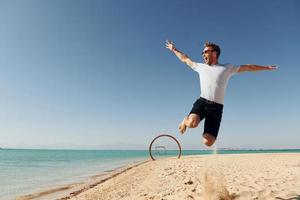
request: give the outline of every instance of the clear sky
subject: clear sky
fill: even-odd
[[[300,125],[299,121],[300,103],[300,67],[298,63],[300,48],[300,0],[259,0],[245,1],[233,0],[191,1],[171,0],[114,0],[48,0],[44,1],[34,0],[0,0],[0,146],[14,148],[80,148],[105,149],[109,148],[134,149],[146,149],[152,138],[161,133],[170,133],[180,140],[184,149],[201,149],[205,148],[200,139],[203,129],[203,124],[180,137],[177,126],[184,116],[189,113],[193,103],[200,94],[198,74],[187,67],[165,48],[165,39],[173,40],[177,47],[195,61],[202,62],[201,52],[205,41],[215,42],[221,46],[222,51],[220,63],[247,64],[251,63],[263,65],[276,64],[280,68],[276,71],[269,71],[239,74],[232,77],[227,88],[223,118],[217,144],[218,147],[239,148],[300,148]]]

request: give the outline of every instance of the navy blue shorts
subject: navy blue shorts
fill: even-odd
[[[216,138],[217,138],[222,117],[223,109],[223,105],[212,101],[207,100],[201,97],[193,104],[193,107],[191,111],[190,110],[190,114],[196,114],[200,117],[200,121],[204,119],[205,117],[204,129],[204,133],[208,133],[212,135]]]

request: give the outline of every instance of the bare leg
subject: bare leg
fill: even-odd
[[[191,114],[187,117],[185,117],[181,123],[180,122],[179,129],[180,133],[183,134],[186,130],[187,127],[192,128],[193,128],[197,127],[200,121],[200,119],[199,115],[195,114],[191,113],[193,114]]]
[[[180,133],[182,134],[186,131],[186,127],[188,126],[185,125],[187,120],[187,117],[185,117],[181,123],[180,122],[179,129]]]
[[[203,136],[203,142],[207,147],[208,145],[208,147],[213,145],[215,143],[216,139],[213,135],[208,133],[204,133]]]

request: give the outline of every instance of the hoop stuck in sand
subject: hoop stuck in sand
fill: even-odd
[[[175,148],[177,148],[178,153],[177,155],[179,159],[181,156],[181,146],[179,142],[174,136],[167,134],[161,134],[157,136],[151,141],[151,142],[149,146],[149,154],[152,160],[154,161],[155,159],[154,157],[155,153],[154,151],[158,152],[158,154],[156,154],[156,158],[161,153],[158,151],[163,150],[164,153],[167,153],[168,150],[171,150],[167,148],[166,145],[160,145],[162,144],[154,145],[155,148],[153,150],[153,144],[163,138],[165,139],[168,138],[168,143],[171,142],[175,142],[176,146]]]

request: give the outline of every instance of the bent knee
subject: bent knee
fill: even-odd
[[[211,146],[215,143],[216,139],[213,135],[208,133],[204,133],[203,136],[203,143],[207,146]]]
[[[197,127],[200,121],[200,119],[198,115],[194,114],[190,114],[188,118],[187,119],[186,124],[189,128],[193,128]]]
[[[196,128],[198,126],[199,122],[200,121],[194,120],[189,120],[186,125],[190,128]]]
[[[214,141],[209,141],[205,139],[204,139],[203,143],[207,146],[209,147],[213,145],[214,143]]]

